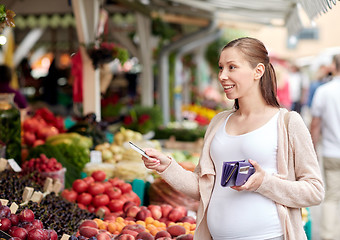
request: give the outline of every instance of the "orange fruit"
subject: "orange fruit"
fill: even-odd
[[[116,223],[117,222],[123,223],[125,221],[124,218],[120,217],[117,217],[116,219]]]
[[[146,226],[147,225],[153,222],[155,220],[151,217],[146,217],[145,222]]]
[[[109,232],[112,233],[114,233],[115,232],[117,228],[116,223],[112,222],[110,222],[107,227]]]

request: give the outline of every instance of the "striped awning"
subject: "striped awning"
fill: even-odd
[[[303,27],[300,16],[303,11],[310,21],[322,14],[327,13],[339,0],[246,0],[105,0],[104,6],[112,16],[120,12],[126,13],[136,11],[153,16],[166,15],[170,18],[179,21],[184,18],[187,22],[191,20],[201,23],[203,18],[206,21],[216,20],[228,23],[244,23],[248,24],[253,23],[257,24],[281,26],[287,27],[288,35],[296,35]],[[39,16],[38,22],[44,24],[54,22],[60,22],[64,25],[73,24],[70,15],[72,15],[71,0],[52,1],[40,0],[22,0],[18,1],[8,0],[2,0],[2,4],[4,4],[17,13],[17,16],[21,15],[25,16],[24,20],[31,15]],[[22,25],[29,24],[35,25],[33,17],[27,24],[19,19],[18,20]],[[52,20],[46,18],[46,15],[55,17]],[[60,18],[58,15],[65,16]]]
[[[338,2],[335,0],[256,0],[258,1],[250,0],[242,0],[238,1],[232,0],[170,0],[171,3],[185,5],[191,9],[198,9],[210,12],[212,16],[222,21],[226,21],[256,23],[268,25],[282,25],[287,27],[288,33],[289,35],[293,35],[299,32],[303,27],[299,12],[304,11],[311,21],[320,15],[332,9],[332,7]],[[151,5],[154,0],[150,0]]]

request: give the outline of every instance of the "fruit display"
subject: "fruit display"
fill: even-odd
[[[31,117],[26,118],[23,122],[23,143],[30,147],[37,146],[45,143],[46,139],[50,136],[56,135],[65,131],[64,128],[64,123],[62,118],[54,115],[51,111],[46,108],[41,108],[36,110],[35,114]]]
[[[47,172],[53,172],[58,171],[62,169],[62,164],[58,162],[55,158],[47,158],[45,154],[40,154],[40,157],[36,158],[33,158],[29,160],[24,162],[21,167],[23,172],[32,172],[36,170],[42,173]]]
[[[166,204],[160,205],[138,206],[128,201],[124,206],[124,210],[121,216],[108,215],[103,220],[96,218],[92,220],[86,220],[80,225],[77,234],[72,239],[83,237],[94,239],[108,239],[120,240],[129,239],[133,240],[138,239],[152,240],[159,239],[170,239],[184,240],[193,239],[193,235],[196,228],[196,221],[194,217],[187,215],[187,210],[182,207],[173,207]]]
[[[91,139],[91,138],[83,136],[77,133],[62,133],[57,135],[51,136],[46,139],[46,143],[52,145],[66,144],[67,145],[75,145],[82,148],[89,153],[89,149],[92,147],[93,143],[93,142]]]
[[[42,186],[37,184],[34,179],[33,176],[27,175],[23,176],[13,172],[13,171],[7,169],[1,172],[0,173],[0,199],[7,199],[10,205],[13,202],[21,203],[22,201],[22,197],[24,190],[25,187],[31,187],[37,190],[38,191],[42,191]]]
[[[53,158],[47,158],[45,154],[40,154],[40,156],[36,158],[30,158],[32,159],[26,161],[21,165],[22,171],[21,170],[21,175],[35,175],[34,179],[38,184],[43,185],[47,177],[49,177],[55,180],[59,180],[63,190],[65,183],[65,173],[66,169],[64,168],[63,168],[62,164],[52,157]]]
[[[84,219],[93,219],[97,217],[95,214],[79,208],[77,204],[66,201],[63,197],[54,195],[56,193],[50,193],[42,199],[42,200],[39,204],[35,202],[29,201],[26,206],[21,207],[20,205],[19,210],[26,208],[31,209],[34,213],[37,219],[38,219],[47,227],[55,230],[57,234],[59,239],[65,234],[71,235],[76,232],[79,226]]]
[[[146,180],[150,172],[144,165],[141,159],[141,155],[132,150],[127,142],[131,141],[137,144],[143,148],[153,148],[160,149],[161,147],[159,141],[155,140],[144,140],[142,134],[138,132],[127,129],[121,127],[119,132],[114,135],[114,140],[111,144],[107,142],[95,146],[95,150],[100,151],[102,155],[103,163],[108,164],[112,164],[112,168],[106,170],[106,173],[111,177],[117,177],[126,181],[131,181],[136,178],[139,179]],[[92,172],[97,167],[90,164],[89,163],[84,170],[89,176]]]
[[[36,218],[33,211],[27,208],[23,209],[19,213],[15,214],[16,213],[11,213],[10,207],[0,204],[0,230],[1,230],[9,234],[13,239],[24,240],[57,240],[58,238],[57,234],[55,230],[50,228],[44,228],[44,225],[42,221]]]
[[[101,151],[102,155],[103,162],[110,163],[116,163],[122,160],[123,160],[123,156],[124,152],[128,149],[123,146],[124,142],[132,141],[135,142],[139,142],[143,140],[143,137],[141,133],[127,129],[121,126],[120,131],[118,131],[114,136],[114,142],[111,144],[107,142],[95,146],[95,150]]]
[[[47,139],[46,144],[45,144],[34,147],[30,149],[27,159],[35,158],[40,157],[41,154],[45,154],[49,158],[54,158],[63,165],[63,167],[67,170],[65,174],[65,187],[67,188],[71,187],[74,180],[81,177],[81,172],[84,167],[90,160],[90,147],[92,143],[91,139],[82,136],[76,133],[64,133]]]
[[[85,210],[79,208],[76,203],[72,203],[57,195],[53,192],[48,194],[38,203],[31,200],[24,202],[23,198],[25,186],[33,189],[38,193],[43,191],[43,186],[36,184],[31,175],[21,175],[10,170],[6,169],[0,173],[0,199],[4,199],[8,201],[9,206],[15,203],[19,205],[18,212],[20,212],[27,208],[33,211],[36,219],[40,220],[46,228],[54,229],[57,233],[59,239],[64,234],[73,234],[77,229],[83,219],[95,219],[96,215]],[[0,219],[2,218],[0,209]],[[68,224],[64,224],[66,220]]]
[[[78,179],[73,182],[71,189],[65,189],[61,195],[67,200],[74,203],[77,203],[81,209],[86,209],[90,212],[94,213],[98,213],[99,210],[103,212],[103,216],[114,212],[117,216],[122,213],[124,203],[127,201],[133,201],[136,205],[140,205],[141,201],[137,194],[133,192],[131,184],[117,178],[111,178],[106,181],[105,182],[106,176],[105,172],[99,170],[93,172],[92,175],[87,177],[83,179]]]

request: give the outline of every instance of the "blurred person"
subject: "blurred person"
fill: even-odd
[[[15,94],[14,101],[18,107],[18,108],[22,109],[26,109],[28,105],[26,98],[20,91],[13,89],[10,85],[12,78],[12,69],[6,65],[0,65],[0,93],[13,93]]]
[[[318,70],[316,74],[316,80],[310,84],[310,86],[308,94],[308,99],[307,104],[310,109],[311,106],[313,97],[317,88],[323,84],[329,81],[332,77],[332,73],[329,67],[330,66],[322,65],[321,65]]]
[[[43,91],[42,96],[42,100],[50,105],[57,105],[58,103],[58,94],[59,88],[58,83],[58,79],[62,77],[62,75],[58,65],[58,59],[54,58],[52,61],[50,66],[48,72],[47,76],[41,78],[42,85]]]
[[[173,159],[154,149],[145,149],[146,154],[151,158],[142,157],[145,166],[158,172],[163,179],[176,189],[200,201],[196,219],[197,225],[194,236],[194,240],[224,240],[228,239],[237,240],[251,239],[256,240],[303,240],[307,239],[302,223],[301,208],[320,204],[324,195],[324,191],[321,173],[308,129],[302,118],[298,113],[281,108],[277,100],[276,91],[277,87],[275,71],[269,60],[268,52],[262,42],[256,39],[246,37],[233,40],[222,49],[219,60],[219,81],[227,98],[235,100],[233,109],[221,112],[212,119],[204,137],[204,143],[198,164],[193,172],[185,170]],[[246,159],[255,167],[255,172],[243,186],[221,187],[222,170],[223,162],[229,162]]]
[[[309,84],[309,80],[307,76],[301,72],[300,68],[299,67],[295,65],[291,65],[289,74],[288,78],[290,95],[291,101],[292,101],[291,110],[301,113],[302,108],[305,103],[306,103]]]
[[[276,69],[277,83],[277,94],[278,100],[281,106],[288,109],[291,107],[291,100],[290,96],[289,83],[287,77],[286,71],[283,66],[279,65],[278,65],[274,68]]]
[[[340,55],[336,55],[333,59],[334,69],[334,76],[332,80],[317,88],[312,103],[311,112],[312,116],[311,127],[311,134],[315,150],[317,147],[320,140],[321,142],[321,157],[322,155],[326,191],[324,203],[322,205],[321,236],[323,240],[335,240],[338,229],[337,221],[339,213],[340,193],[340,99],[339,95],[340,91]]]

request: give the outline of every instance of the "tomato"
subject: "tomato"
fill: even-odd
[[[132,191],[132,185],[128,183],[124,183],[126,182],[123,183],[118,186],[121,190],[122,192],[123,193],[128,193]]]
[[[87,190],[88,186],[88,184],[84,181],[82,179],[78,179],[74,181],[72,185],[73,190],[79,193],[85,192]]]
[[[95,207],[105,206],[110,202],[110,198],[105,194],[100,194],[98,195],[97,195],[93,198],[92,203]]]
[[[95,211],[96,215],[100,209],[104,210],[105,214],[104,212],[104,216],[105,216],[111,213],[111,212],[109,208],[105,206],[102,206],[98,207]]]
[[[100,170],[98,170],[94,171],[91,175],[94,179],[96,181],[100,181],[100,182],[105,180],[106,178],[106,173],[104,171]]]
[[[110,199],[119,199],[121,197],[122,193],[123,192],[119,189],[121,188],[116,187],[113,187],[106,189],[105,193],[109,196]]]
[[[61,195],[62,197],[71,202],[75,202],[77,198],[77,194],[78,196],[77,192],[76,192],[73,190],[66,189],[64,190],[63,191]]]
[[[79,194],[77,198],[77,203],[80,203],[86,206],[90,204],[93,198],[91,194],[83,192],[84,193]]]
[[[103,182],[102,184],[103,184],[105,188],[105,192],[108,188],[109,189],[113,187],[111,183],[109,182]]]
[[[83,182],[84,181],[89,185],[94,182],[95,182],[94,178],[90,176],[83,178]]]
[[[123,200],[119,199],[113,199],[109,202],[108,207],[111,211],[112,212],[117,212],[122,211],[124,203],[126,203]]]
[[[121,198],[128,200],[126,201],[131,201],[135,202],[138,207],[141,203],[141,201],[139,197],[135,192],[131,191],[128,193],[126,193],[122,194]]]
[[[94,213],[96,209],[93,205],[92,206],[91,204],[87,206],[88,211],[92,213]]]
[[[104,220],[105,221],[109,221],[110,220],[115,221],[116,219],[116,215],[114,213],[108,212],[110,213],[105,213]]]
[[[93,196],[94,196],[104,193],[105,189],[104,185],[103,184],[98,182],[93,182],[95,183],[90,184],[88,188],[88,193],[89,193]]]
[[[116,177],[114,178],[112,178],[107,181],[109,182],[113,185],[111,186],[118,186],[126,182],[123,181],[123,180]]]
[[[85,205],[81,203],[77,203],[79,208],[85,210],[86,208],[86,206]]]

